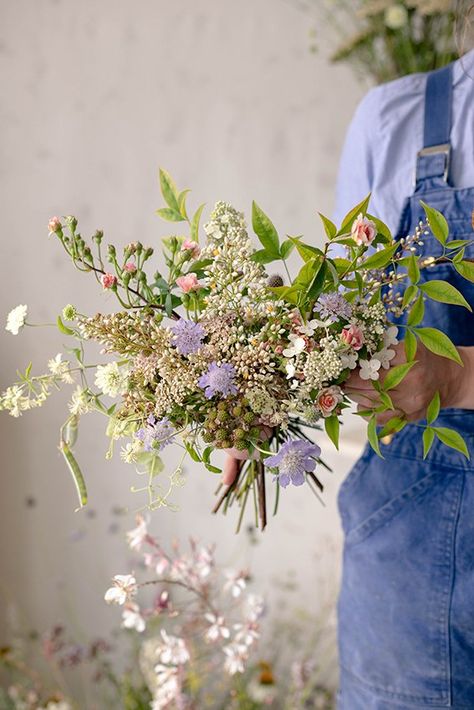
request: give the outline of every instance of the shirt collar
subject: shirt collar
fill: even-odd
[[[462,80],[466,78],[474,81],[474,48],[454,62],[453,69],[453,84],[456,85]]]

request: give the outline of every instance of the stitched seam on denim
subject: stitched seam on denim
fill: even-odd
[[[456,553],[456,545],[459,522],[465,482],[464,475],[459,481],[457,498],[453,503],[453,532],[451,541],[450,558],[450,575],[448,592],[449,596],[446,618],[446,637],[448,648],[448,654],[449,686],[450,702],[453,702],[452,665],[451,621],[451,616],[455,577]]]
[[[403,508],[408,501],[415,501],[427,491],[432,478],[436,476],[436,472],[431,472],[390,500],[366,519],[347,533],[346,538],[346,544],[352,545],[362,541],[384,524],[388,522],[396,516]]]
[[[349,675],[357,682],[364,687],[370,690],[378,692],[380,694],[393,699],[420,702],[431,705],[436,704],[439,706],[444,701],[449,702],[449,698],[446,694],[442,693],[438,696],[416,695],[408,694],[401,692],[387,690],[374,684],[370,683],[355,674],[340,662],[340,666],[343,671]],[[449,708],[449,705],[444,706]]]

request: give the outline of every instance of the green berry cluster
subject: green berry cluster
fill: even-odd
[[[256,415],[250,408],[247,400],[243,399],[232,404],[226,401],[219,402],[216,407],[210,410],[205,418],[203,440],[207,443],[211,443],[218,448],[230,448],[234,447],[240,450],[245,450],[259,438],[261,432]]]

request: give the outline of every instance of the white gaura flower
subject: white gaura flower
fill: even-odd
[[[133,550],[139,551],[141,548],[148,535],[147,523],[144,517],[138,514],[136,518],[137,526],[133,529],[125,534],[126,536],[129,547]]]
[[[249,594],[247,597],[247,615],[249,620],[254,623],[262,616],[265,610],[265,602],[263,597],[259,595],[253,594]]]
[[[383,343],[385,348],[389,348],[392,345],[397,345],[398,343],[397,334],[398,336],[398,328],[395,326],[391,326],[383,333]]]
[[[383,348],[382,350],[376,353],[376,358],[381,361],[381,366],[385,369],[390,369],[391,360],[395,357],[396,353],[393,349],[387,348]]]
[[[114,586],[113,586],[107,590],[104,596],[105,601],[110,604],[122,605],[136,594],[137,590],[137,585],[135,577],[129,574],[127,575],[115,575],[113,578]]]
[[[306,343],[305,339],[297,334],[292,333],[289,335],[290,345],[288,348],[284,349],[282,353],[284,357],[288,357],[289,358],[294,357],[301,353],[305,349]]]
[[[95,380],[95,385],[106,395],[114,397],[125,392],[127,384],[127,373],[121,370],[117,362],[113,362],[103,366],[97,366]]]
[[[224,618],[221,616],[217,616],[212,613],[206,613],[205,616],[210,625],[205,635],[207,640],[213,642],[219,639],[220,637],[225,638],[229,638],[230,634],[229,629],[225,625]]]
[[[243,571],[237,572],[233,570],[228,570],[224,572],[227,579],[223,587],[224,591],[230,590],[231,593],[234,598],[238,598],[246,587],[246,575]]]
[[[247,646],[243,644],[231,643],[224,647],[223,650],[226,657],[224,664],[224,668],[230,675],[234,675],[237,673],[243,673],[245,669],[245,660],[247,660],[248,655]]]
[[[157,677],[156,690],[151,706],[151,710],[163,710],[170,707],[170,704],[178,699],[180,695],[180,686],[178,676],[178,668],[174,666],[166,666],[162,664],[157,664],[154,668]]]
[[[359,375],[362,380],[374,380],[374,381],[379,379],[379,372],[381,365],[381,361],[373,357],[370,361],[364,360],[363,359],[359,360],[360,370]]]
[[[17,335],[21,329],[22,329],[26,322],[28,308],[27,305],[19,305],[11,310],[7,317],[7,321],[5,329],[14,335]]]
[[[71,384],[75,381],[69,371],[70,363],[62,360],[62,354],[58,353],[55,358],[48,360],[48,368],[52,375],[57,378],[68,384]]]
[[[141,634],[146,628],[146,624],[144,619],[137,604],[132,603],[127,605],[124,609],[122,615],[122,627],[129,629],[134,629]]]
[[[357,352],[351,351],[353,352],[344,353],[340,354],[340,358],[343,369],[349,368],[351,370],[356,368],[358,360],[358,356]]]
[[[162,628],[161,633],[164,642],[160,649],[159,655],[161,663],[178,666],[183,665],[190,660],[190,654],[183,639],[169,634]]]

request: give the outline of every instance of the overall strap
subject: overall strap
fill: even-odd
[[[425,97],[424,134],[424,148],[417,153],[416,178],[416,184],[426,179],[438,178],[448,184],[451,146],[450,142],[452,110],[453,75],[452,64],[427,74]]]

